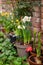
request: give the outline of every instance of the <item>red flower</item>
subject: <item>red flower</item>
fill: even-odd
[[[33,50],[31,46],[29,46],[26,48],[26,52],[31,52]]]

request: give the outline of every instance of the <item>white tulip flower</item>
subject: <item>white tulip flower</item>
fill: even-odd
[[[28,23],[31,19],[31,15],[30,17],[26,16],[21,20],[25,23],[27,21]]]
[[[25,26],[23,26],[23,29],[25,29]]]
[[[22,29],[22,28],[19,24],[18,29]]]

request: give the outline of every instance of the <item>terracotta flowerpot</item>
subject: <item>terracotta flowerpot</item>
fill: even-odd
[[[33,12],[33,17],[40,17],[40,12]]]
[[[30,54],[35,56],[36,54],[37,53],[33,51],[31,52],[30,53]],[[43,50],[41,54],[42,60],[43,58]]]
[[[34,6],[33,8],[35,12],[40,12],[40,8],[38,6]]]
[[[37,54],[33,51],[29,53],[32,55],[36,55]]]
[[[28,61],[30,64],[31,65],[43,65],[43,61],[42,57],[40,57],[40,58],[42,62],[41,64],[38,64],[36,63],[34,58],[37,57],[35,55],[31,55],[28,59]]]
[[[17,48],[18,55],[21,57],[26,56],[28,56],[28,52],[27,54],[26,49],[28,46],[29,45],[25,45],[15,44],[15,45]]]
[[[41,6],[41,11],[43,14],[43,6]]]
[[[43,13],[41,13],[41,18],[43,18]]]

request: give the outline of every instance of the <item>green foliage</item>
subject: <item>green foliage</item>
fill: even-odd
[[[28,23],[26,20],[25,24],[22,20],[20,24],[19,22],[19,25],[17,25],[15,33],[15,34],[20,37],[17,39],[25,44],[29,44],[31,40],[32,37],[30,28],[31,28],[32,25],[29,24],[31,24],[28,20]]]
[[[4,63],[8,62],[8,63],[13,60],[16,55],[17,54],[15,49],[14,48],[12,44],[11,44],[9,39],[7,39],[2,43],[0,43],[0,52],[1,50],[0,55],[0,60],[3,60]]]
[[[39,31],[38,36],[38,47],[36,48],[37,56],[38,57],[42,56],[41,55],[41,40],[40,42],[41,33]]]
[[[0,24],[2,24],[4,28],[7,33],[11,32],[15,30],[15,23],[14,25],[15,22],[13,20],[13,15],[10,15],[10,12],[9,14],[3,13],[1,13],[0,20]],[[4,14],[5,14],[5,15],[4,16]]]
[[[15,50],[13,44],[11,44],[9,39],[7,39],[2,43],[0,43],[0,65],[20,65],[24,64],[24,60],[28,59],[26,58],[28,57],[24,57],[20,58],[22,57],[17,57],[17,55],[16,48]],[[25,61],[26,65],[28,65],[27,62],[26,63]]]
[[[4,34],[4,33],[0,31],[0,37],[5,35]]]
[[[5,40],[5,36],[3,32],[0,32],[0,42],[3,42]]]
[[[15,60],[14,61],[14,65],[25,65],[23,64],[28,65],[30,65],[25,61],[23,61],[27,59],[23,57],[21,57],[23,58],[19,57]]]
[[[22,17],[27,16],[31,16],[32,15],[31,11],[31,7],[32,7],[30,2],[28,1],[29,2],[23,1],[19,1],[18,3],[17,1],[17,6],[14,12],[16,17],[20,19],[20,17],[21,17],[24,16]]]

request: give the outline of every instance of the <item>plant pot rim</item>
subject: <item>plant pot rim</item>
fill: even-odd
[[[30,55],[35,55],[36,57],[36,53],[33,51],[29,52],[32,54]],[[43,58],[42,55],[43,57],[42,53],[40,57]],[[42,50],[42,49],[41,48],[41,50]]]
[[[21,45],[18,43],[16,43],[15,46],[19,48],[24,48],[24,49],[28,47],[30,45]]]
[[[32,57],[36,57],[36,55],[32,55],[28,58],[29,62],[30,62],[35,65],[43,65],[43,63],[39,64],[37,64],[37,63],[32,61],[31,59]]]

